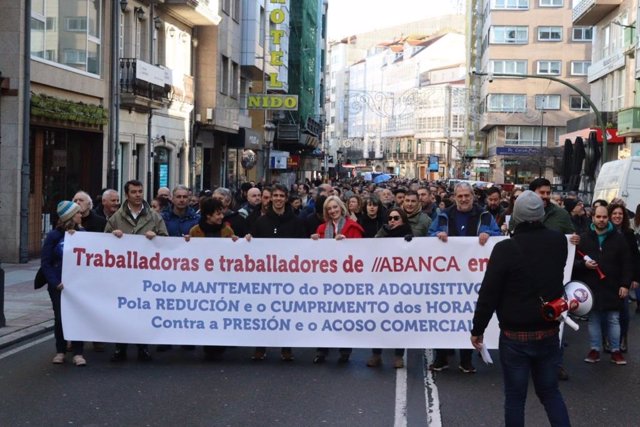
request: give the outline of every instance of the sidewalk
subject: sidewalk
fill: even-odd
[[[39,258],[24,264],[13,264],[3,263],[2,267],[5,272],[4,313],[6,320],[6,327],[0,327],[0,349],[7,347],[22,341],[44,333],[53,329],[53,312],[46,287],[34,291],[33,281],[40,264]]]

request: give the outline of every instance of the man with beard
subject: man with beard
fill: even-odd
[[[551,182],[545,178],[537,178],[530,183],[529,190],[533,191],[541,197],[544,203],[545,217],[544,215],[543,223],[547,228],[558,231],[564,234],[569,234],[574,233],[574,228],[569,215],[567,211],[551,202]],[[511,220],[509,226],[511,232],[517,224],[517,221]],[[577,244],[573,240],[572,243]]]
[[[491,236],[500,236],[500,230],[491,214],[484,210],[474,202],[474,191],[470,184],[463,182],[459,182],[454,189],[455,204],[439,213],[437,219],[431,224],[430,235],[436,237],[441,241],[446,243],[449,236],[477,236],[480,245],[484,245]],[[454,350],[448,349],[436,349],[435,362],[428,367],[433,371],[441,371],[448,368],[448,354]],[[472,364],[472,349],[460,349],[460,360],[459,369],[464,373],[475,373],[476,369]]]
[[[434,193],[433,195],[428,187],[422,187],[417,190],[417,192],[422,211],[429,216],[429,217],[433,223],[437,215],[437,207],[435,203]]]
[[[600,359],[600,355],[602,340],[602,324],[605,320],[608,327],[607,334],[611,351],[611,362],[618,365],[627,364],[620,350],[620,311],[629,290],[633,269],[629,247],[625,239],[610,222],[607,207],[599,206],[594,209],[590,230],[582,234],[577,250],[586,257],[576,256],[574,263],[573,278],[585,282],[591,289],[593,293],[594,306],[589,315],[589,321],[588,325],[591,349],[584,360],[588,363],[597,363]]]
[[[408,219],[408,225],[410,225],[414,237],[423,237],[428,235],[429,228],[432,222],[431,218],[422,211],[418,198],[418,194],[414,191],[410,190],[406,192],[406,193],[401,207],[407,215]]]
[[[272,188],[270,206],[266,214],[258,218],[252,227],[251,233],[246,236],[247,241],[253,238],[307,238],[304,222],[300,218],[295,215],[291,207],[288,203],[288,191],[287,187],[281,184],[275,184]],[[257,361],[266,359],[266,347],[257,347],[252,358]],[[293,361],[294,357],[291,348],[281,348],[281,357],[283,361]]]
[[[485,193],[486,209],[494,218],[499,227],[501,226],[505,219],[505,213],[506,209],[500,204],[501,198],[501,193],[498,187],[492,187],[487,189]]]

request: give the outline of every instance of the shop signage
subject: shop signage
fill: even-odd
[[[247,109],[276,110],[291,110],[293,111],[298,110],[298,95],[288,95],[266,94],[250,94],[247,99]]]
[[[507,155],[522,156],[526,156],[534,154],[539,154],[541,148],[537,147],[496,147],[496,155]]]

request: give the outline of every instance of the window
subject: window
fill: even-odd
[[[551,27],[545,26],[543,27],[538,27],[538,41],[562,41],[562,27]]]
[[[221,77],[220,81],[221,83],[220,92],[223,94],[229,94],[229,83],[230,79],[229,72],[230,74],[229,65],[230,62],[228,57],[221,55],[221,71],[220,73]]]
[[[65,25],[65,31],[72,32],[86,32],[87,28],[87,17],[69,17],[64,19]]]
[[[590,106],[588,103],[582,96],[578,95],[571,95],[570,98],[570,105],[569,105],[571,110],[588,111],[590,110]]]
[[[525,10],[529,8],[529,0],[491,0],[491,9],[506,9]]]
[[[490,112],[522,112],[526,111],[526,95],[522,94],[488,94],[487,110]]]
[[[489,31],[489,42],[493,44],[526,44],[528,41],[528,27],[524,26],[507,27],[499,26],[492,26]]]
[[[562,7],[563,5],[563,0],[539,0],[539,6],[542,7]]]
[[[492,72],[496,73],[515,74],[527,74],[527,60],[491,60],[490,65]]]
[[[222,12],[223,12],[227,15],[231,14],[230,13],[231,5],[231,0],[222,0],[220,1]]]
[[[584,76],[588,74],[588,70],[592,62],[588,61],[571,61],[571,75],[580,76]]]
[[[84,64],[87,59],[87,53],[85,50],[69,49],[65,49],[63,52],[63,63],[67,65],[71,65]]]
[[[537,62],[537,74],[542,75],[560,75],[561,71],[561,61],[555,61],[543,60]]]
[[[264,7],[260,6],[259,27],[259,46],[264,46],[265,32],[265,11]]]
[[[233,0],[233,4],[231,16],[236,22],[240,22],[240,0]]]
[[[540,146],[541,141],[547,141],[546,137],[548,129],[545,127],[541,130],[541,126],[505,126],[505,145],[509,145]]]
[[[103,20],[104,0],[76,0],[77,6],[73,7],[73,14],[69,14],[68,2],[49,2],[42,0],[36,0],[32,2],[31,26],[31,57],[57,65],[62,68],[96,75],[100,75],[102,63],[102,48],[101,44]]]
[[[593,32],[592,27],[574,27],[572,30],[572,40],[575,41],[591,41],[593,37]]]
[[[239,64],[236,63],[232,61],[231,64],[231,90],[230,95],[236,99],[239,95],[239,82],[240,78],[239,69]]]
[[[560,95],[535,95],[535,108],[538,110],[560,110],[561,97]]]
[[[462,115],[454,114],[452,115],[451,124],[451,131],[454,132],[463,132],[465,127],[464,122],[464,116]]]

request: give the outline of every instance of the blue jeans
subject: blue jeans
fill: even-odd
[[[607,331],[606,336],[608,337],[611,351],[619,351],[620,347],[620,312],[616,310],[614,311],[604,311],[592,310],[589,314],[589,318],[588,325],[591,349],[601,351],[602,335],[602,322],[606,320]]]
[[[551,426],[570,426],[569,415],[558,386],[557,367],[560,349],[558,335],[534,341],[523,342],[510,339],[501,334],[499,344],[500,359],[503,371],[505,400],[505,423],[506,427],[524,426],[525,403],[527,395],[529,376],[532,378],[536,394],[544,407]]]

